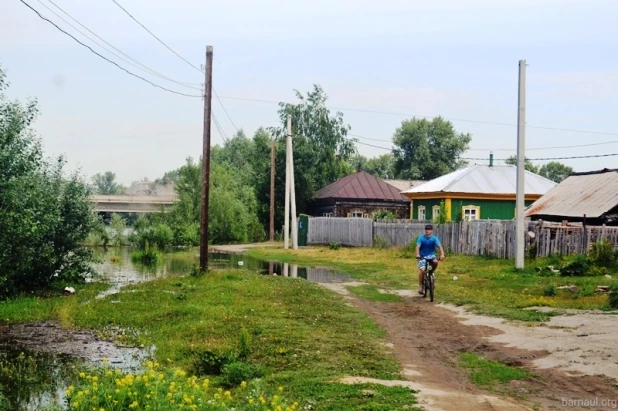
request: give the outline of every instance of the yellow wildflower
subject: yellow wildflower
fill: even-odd
[[[248,387],[247,386],[247,382],[246,381],[242,381],[241,383],[241,387],[244,388]]]
[[[285,389],[281,386],[279,386],[278,389],[279,392],[281,392]]]
[[[135,408],[139,406],[138,402],[136,401],[135,401],[129,405],[129,408]]]
[[[85,378],[86,374],[83,372],[82,371],[79,375],[80,378]]]

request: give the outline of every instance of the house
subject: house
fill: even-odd
[[[549,191],[527,209],[526,216],[533,220],[583,222],[592,225],[618,225],[618,169],[603,169],[603,170],[570,174],[567,178]]]
[[[360,169],[355,173],[347,176],[317,191],[312,203],[310,214],[317,217],[351,217],[372,218],[374,213],[380,211],[390,211],[402,219],[408,218],[410,201],[400,193],[399,189]]]
[[[390,179],[386,179],[382,181],[384,181],[388,184],[393,186],[400,190],[401,193],[401,191],[405,191],[412,188],[425,183],[428,181],[424,180],[412,180]]]
[[[474,165],[460,169],[403,192],[401,193],[411,200],[411,211],[410,218],[416,220],[433,220],[437,218],[440,212],[440,203],[444,202],[447,221],[490,219],[509,220],[515,218],[516,192],[516,181],[517,167],[510,165],[493,165],[491,161],[489,165]],[[525,205],[531,204],[557,184],[531,172],[525,171]]]

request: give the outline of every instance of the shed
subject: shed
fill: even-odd
[[[592,225],[606,224],[611,225],[618,225],[618,169],[603,169],[603,170],[570,174],[566,179],[549,191],[527,209],[526,216],[534,220],[583,222],[585,215],[586,222]]]
[[[364,171],[360,170],[339,180],[317,191],[310,208],[311,215],[319,217],[351,217],[372,218],[374,213],[381,211],[392,211],[398,218],[405,219],[409,214],[410,201],[400,193],[399,189]]]
[[[510,220],[515,217],[517,168],[512,165],[491,165],[474,165],[460,169],[403,192],[401,193],[411,200],[411,219],[422,220],[435,219],[439,216],[441,203],[443,203],[447,221],[489,219]],[[528,206],[557,184],[552,181],[529,171],[525,171],[525,202]]]

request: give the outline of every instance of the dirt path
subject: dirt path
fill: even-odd
[[[515,333],[507,327],[524,328],[516,325],[501,325],[503,321],[487,317],[469,316],[453,308],[449,309],[417,297],[405,297],[405,303],[379,303],[362,300],[351,295],[340,285],[333,285],[332,289],[346,295],[352,305],[370,316],[388,333],[389,348],[404,367],[408,381],[396,382],[420,391],[418,396],[422,406],[428,410],[506,410],[559,409],[591,409],[595,410],[616,409],[615,404],[601,405],[588,408],[580,406],[566,407],[563,400],[604,400],[617,401],[618,395],[616,380],[605,376],[579,375],[568,374],[559,368],[550,368],[548,364],[559,365],[551,361],[543,363],[544,359],[550,358],[561,344],[559,339],[546,344],[535,345],[535,337],[522,338],[526,331]],[[473,352],[482,357],[500,361],[507,364],[529,368],[540,377],[532,380],[511,382],[500,394],[483,391],[470,382],[467,371],[458,367],[459,357],[462,352]],[[347,378],[348,383],[358,382],[363,379]],[[518,336],[519,341],[510,341],[514,336]],[[519,349],[518,342],[525,347]],[[618,342],[611,347],[618,348]],[[563,359],[569,359],[568,353]],[[618,317],[610,316],[617,321]],[[492,326],[484,325],[485,321]]]

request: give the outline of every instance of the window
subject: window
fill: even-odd
[[[440,206],[437,205],[432,207],[432,218],[435,222],[439,217],[440,213]]]
[[[471,205],[467,206],[462,207],[462,213],[464,222],[465,221],[469,221],[476,220],[480,219],[480,207]]]
[[[418,220],[426,220],[426,207],[424,206],[419,206],[418,209]]]
[[[332,217],[333,215],[333,213],[331,212],[327,212],[329,213],[323,213],[323,217]]]
[[[358,211],[354,211],[353,213],[352,211],[352,217],[357,218],[361,218],[363,217],[363,213]]]

